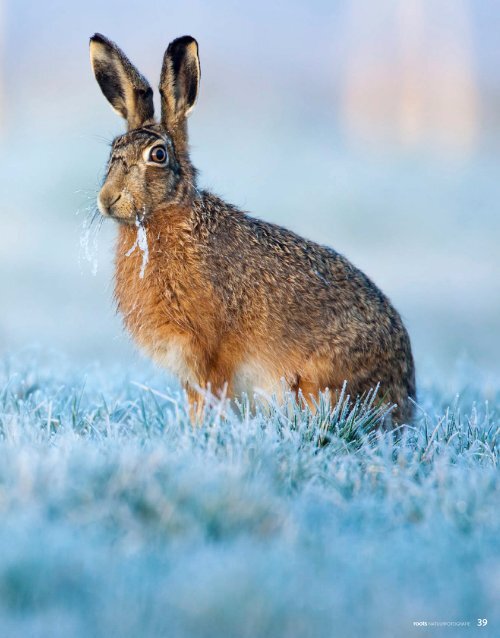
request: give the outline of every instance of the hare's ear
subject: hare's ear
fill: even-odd
[[[103,93],[115,111],[127,120],[129,130],[141,127],[145,123],[153,119],[154,115],[153,92],[147,80],[142,76],[116,44],[100,34],[95,34],[90,40],[90,54],[92,67],[97,81]]]
[[[200,79],[200,66],[198,52],[198,45],[195,39],[190,36],[183,36],[172,41],[165,52],[162,69],[159,89],[161,94],[161,120],[167,130],[172,130],[177,128],[179,124],[182,124],[194,106],[197,97]]]

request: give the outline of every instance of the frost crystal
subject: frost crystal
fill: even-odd
[[[84,219],[82,226],[82,232],[80,238],[80,259],[85,259],[91,266],[91,271],[94,276],[97,274],[98,266],[98,234],[102,223],[102,219],[93,206],[86,209],[88,213]]]

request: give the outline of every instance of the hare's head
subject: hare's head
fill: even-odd
[[[197,42],[191,36],[184,36],[173,41],[168,47],[164,57],[159,88],[161,97],[161,120],[157,123],[154,118],[153,92],[148,82],[115,44],[100,34],[95,34],[90,41],[91,62],[96,79],[103,93],[115,111],[127,121],[128,129],[126,133],[116,138],[113,142],[105,179],[98,197],[98,203],[101,213],[123,223],[134,223],[148,217],[161,204],[178,203],[190,196],[195,186],[194,182],[195,174],[187,153],[187,117],[195,103],[199,87],[200,71]]]

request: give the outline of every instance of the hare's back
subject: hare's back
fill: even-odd
[[[261,307],[291,313],[297,317],[305,313],[311,318],[344,317],[345,313],[365,319],[374,314],[393,312],[386,297],[369,278],[335,250],[306,239],[282,227],[253,218],[211,196],[217,203],[211,212],[208,222],[212,227],[207,229],[204,240],[205,246],[204,258],[206,271],[215,289],[222,295],[224,303],[241,308],[255,300]]]

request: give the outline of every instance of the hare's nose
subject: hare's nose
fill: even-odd
[[[118,202],[121,197],[121,193],[118,194],[109,192],[104,189],[102,189],[98,197],[98,206],[100,210],[103,215],[108,215],[113,206]]]

